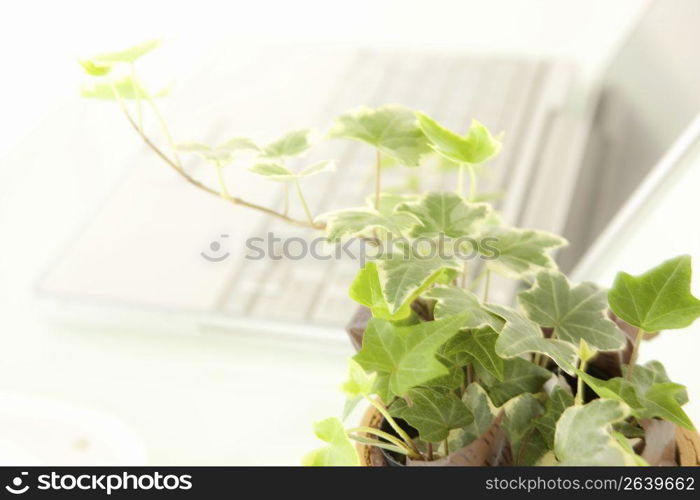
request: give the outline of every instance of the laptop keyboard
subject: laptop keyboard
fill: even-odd
[[[466,131],[472,118],[477,118],[495,132],[505,131],[505,146],[502,153],[487,166],[480,178],[479,192],[507,190],[511,173],[518,168],[520,146],[517,141],[528,127],[531,110],[537,103],[540,83],[547,67],[544,62],[522,59],[502,59],[426,54],[359,51],[349,65],[346,78],[330,91],[328,102],[321,110],[329,122],[335,114],[359,105],[377,106],[387,103],[400,103],[426,112],[453,129]],[[347,290],[360,265],[359,261],[346,258],[321,261],[309,257],[303,260],[241,259],[227,289],[222,293],[218,308],[221,313],[270,320],[336,325],[344,324],[356,305],[347,297]],[[314,189],[304,191],[313,214],[317,214],[344,207],[361,205],[366,195],[372,192],[373,151],[368,146],[348,141],[331,141],[318,147],[319,152],[336,159],[338,164],[336,172],[319,177]],[[382,178],[383,187],[401,186],[409,175],[417,175],[421,189],[454,189],[455,176],[450,173],[423,175],[420,169],[386,168]],[[273,218],[267,218],[256,233],[264,239],[269,232],[281,239],[301,236],[309,239],[319,234],[287,226]]]

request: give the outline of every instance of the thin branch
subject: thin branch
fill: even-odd
[[[303,227],[309,227],[315,229],[325,229],[325,223],[312,223],[302,220],[295,219],[271,209],[245,200],[235,196],[228,197],[223,196],[220,192],[200,182],[192,177],[153,143],[143,132],[131,116],[125,106],[121,102],[123,111],[128,121],[144,142],[151,150],[188,182],[194,186],[210,194],[230,202],[235,205],[239,205],[262,212],[282,220],[292,225]]]

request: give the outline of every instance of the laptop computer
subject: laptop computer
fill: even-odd
[[[506,134],[504,151],[486,170],[480,185],[484,191],[506,193],[498,205],[507,223],[559,232],[584,249],[594,237],[598,226],[578,224],[576,215],[597,209],[596,221],[608,219],[652,164],[697,102],[678,93],[676,74],[653,84],[646,77],[626,81],[618,97],[606,93],[614,75],[630,75],[630,66],[663,75],[666,59],[676,57],[694,33],[681,30],[659,32],[659,21],[693,25],[700,17],[697,5],[687,0],[671,7],[662,1],[654,4],[595,88],[582,88],[574,65],[565,61],[394,50],[272,47],[244,50],[223,47],[210,57],[202,71],[176,92],[166,113],[179,122],[177,140],[213,143],[243,134],[264,141],[292,128],[315,127],[325,131],[333,116],[358,105],[376,106],[394,101],[426,112],[453,129],[465,129],[473,117]],[[42,301],[54,313],[83,321],[101,321],[190,331],[193,327],[212,325],[273,333],[299,333],[334,339],[355,307],[346,292],[359,266],[357,259],[247,260],[247,238],[274,235],[279,239],[315,236],[265,216],[240,209],[194,190],[142,149],[135,149],[123,179],[41,278],[37,290]],[[654,147],[640,162],[638,158],[624,160],[630,181],[612,193],[601,190],[604,178],[584,172],[587,162],[607,151],[632,146],[641,136],[616,137],[617,141],[595,141],[609,104],[634,97],[630,111],[637,112],[636,102],[655,101],[641,116],[632,115],[643,131],[670,95],[684,102],[673,109],[663,136],[654,135]],[[370,190],[371,151],[361,145],[330,141],[311,154],[338,160],[337,172],[309,181],[307,192],[314,215],[343,206],[359,205]],[[225,171],[232,190],[267,206],[281,206],[283,194],[235,165]],[[417,174],[423,189],[450,187],[450,175]],[[517,291],[515,283],[496,280],[491,288],[505,301]],[[400,187],[409,171],[388,168],[384,185]],[[193,163],[185,166],[204,182],[215,182],[211,171]],[[590,194],[604,192],[605,202]]]

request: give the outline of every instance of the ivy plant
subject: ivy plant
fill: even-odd
[[[331,243],[358,238],[379,247],[393,240],[393,247],[359,268],[348,295],[371,313],[359,352],[349,361],[348,378],[341,388],[348,397],[343,417],[321,420],[313,428],[324,446],[303,458],[306,465],[359,465],[361,461],[353,442],[373,447],[408,465],[437,461],[448,464],[464,459],[494,429],[504,436],[509,465],[646,465],[639,452],[644,448],[645,419],[659,419],[690,430],[692,422],[682,408],[688,397],[683,386],[671,380],[659,361],[637,365],[641,341],[647,333],[685,328],[700,316],[700,300],[690,293],[691,257],[678,256],[636,277],[620,271],[609,291],[591,283],[573,283],[558,269],[553,253],[567,243],[562,237],[540,230],[503,225],[496,206],[479,194],[477,164],[485,168],[506,144],[475,119],[466,130],[451,130],[428,115],[396,104],[351,110],[335,119],[324,136],[307,129],[294,130],[266,142],[237,135],[217,145],[175,141],[155,102],[164,92],[151,93],[137,75],[136,63],[160,44],[156,40],[121,51],[89,57],[79,61],[90,79],[83,90],[84,97],[116,101],[132,129],[163,163],[195,187],[230,204],[263,212],[290,224],[321,231]],[[336,163],[331,159],[306,164],[300,158],[322,140],[356,141],[375,151],[376,161],[370,167],[374,184],[364,201],[323,214],[314,214],[304,198],[302,182],[315,175],[332,172]],[[405,168],[406,175],[431,175],[427,169],[436,162],[458,170],[452,190],[439,192],[385,190],[381,178],[384,168]],[[283,187],[283,209],[258,204],[231,188],[225,180],[239,175],[241,162],[251,172]],[[524,285],[514,305],[489,301],[490,277],[495,272]],[[180,155],[195,155],[218,172],[216,187],[197,180],[180,161]],[[383,426],[354,426],[343,421],[363,402],[382,417]],[[606,373],[604,359],[616,359],[616,372]],[[153,131],[144,124],[146,109],[155,117]],[[290,206],[290,187],[296,192],[299,208]],[[620,326],[635,332],[629,339]]]

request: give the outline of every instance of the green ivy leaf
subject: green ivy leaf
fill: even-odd
[[[484,309],[477,296],[472,292],[463,288],[453,285],[440,285],[429,289],[421,296],[427,299],[431,299],[436,301],[433,312],[436,319],[451,316],[463,312],[470,312],[469,316],[463,328],[477,328],[488,326],[499,332],[503,325],[503,320]]]
[[[566,240],[556,235],[542,231],[504,227],[493,227],[481,234],[478,243],[478,251],[485,257],[487,268],[510,277],[517,278],[535,273],[544,269],[556,269],[556,264],[549,254],[550,251],[566,245]]]
[[[359,271],[349,289],[349,295],[351,299],[371,309],[373,317],[394,321],[398,321],[408,317],[411,313],[411,304],[419,294],[422,289],[419,289],[406,299],[396,312],[392,314],[389,306],[383,294],[375,261],[369,261]]]
[[[691,275],[691,258],[687,255],[682,255],[666,262],[638,276],[633,276],[623,272],[618,273],[608,295],[608,299],[611,308],[616,315],[628,323],[647,332],[688,327],[700,314],[700,300],[693,296],[690,291]]]
[[[371,145],[385,155],[391,156],[406,166],[414,167],[419,165],[420,157],[430,151],[426,138],[420,129],[413,111],[402,106],[394,105],[388,105],[373,109],[361,107],[337,118],[329,134],[336,138],[344,138],[361,141]]]
[[[460,272],[462,268],[461,263],[454,258],[439,255],[419,256],[412,252],[409,256],[395,254],[378,260],[377,262],[380,284],[391,314],[396,314],[409,298],[418,294],[437,281],[448,271]]]
[[[625,335],[606,315],[607,306],[606,293],[591,283],[582,283],[572,288],[565,275],[558,271],[543,271],[537,274],[535,285],[528,291],[518,294],[518,301],[530,319],[541,326],[553,328],[556,337],[578,346],[581,340],[598,350],[618,350],[625,346]]]
[[[461,389],[465,381],[465,374],[463,365],[456,363],[454,358],[450,358],[439,352],[435,355],[439,362],[443,364],[448,370],[448,374],[432,379],[424,384],[425,386],[434,387],[438,387],[450,390],[454,390]]]
[[[637,461],[618,441],[612,434],[612,424],[621,421],[628,415],[629,411],[626,405],[617,401],[606,399],[597,399],[583,406],[573,406],[566,409],[562,414],[556,426],[554,445],[554,450],[560,465],[573,466],[610,466],[635,465]]]
[[[680,406],[687,401],[687,394],[684,386],[671,382],[665,375],[658,372],[658,365],[653,364],[650,366],[636,366],[631,380],[617,377],[606,380],[601,380],[579,371],[578,376],[582,377],[588,386],[601,397],[612,399],[622,402],[629,406],[634,416],[640,419],[659,417],[691,430],[695,430],[692,422]]]
[[[373,230],[378,229],[384,230],[395,236],[400,237],[402,232],[413,226],[416,222],[413,217],[405,214],[387,214],[370,207],[358,207],[328,212],[317,217],[315,221],[326,221],[326,238],[331,242],[337,242],[347,238],[367,236],[371,234]]]
[[[462,164],[475,164],[483,162],[496,155],[501,150],[501,143],[493,137],[485,126],[476,120],[472,120],[469,131],[465,136],[461,136],[447,129],[425,114],[417,113],[419,124],[425,135],[429,138],[431,147],[439,154],[449,160]]]
[[[398,400],[391,405],[391,415],[405,420],[413,427],[418,430],[420,438],[426,441],[435,443],[445,440],[448,436],[450,430],[460,428],[469,424],[472,416],[462,400],[452,392],[441,388],[425,387],[416,387],[408,391],[407,395],[411,402],[410,407],[403,398]]]
[[[300,129],[288,133],[267,145],[262,148],[262,153],[265,157],[278,159],[282,158],[295,156],[305,152],[313,145],[312,137],[314,133],[311,129]]]
[[[502,426],[508,437],[512,452],[515,465],[534,465],[549,449],[543,437],[535,425],[536,419],[541,416],[544,410],[538,400],[531,393],[524,393],[508,401],[504,406],[505,414]]]
[[[515,310],[504,306],[493,304],[488,304],[483,307],[505,320],[505,324],[500,332],[495,348],[498,355],[504,357],[515,357],[527,353],[538,352],[548,356],[567,373],[573,374],[578,351],[576,347],[568,342],[556,339],[546,339],[539,325],[526,318]]]
[[[401,213],[411,213],[420,223],[411,230],[410,237],[435,237],[442,234],[451,238],[458,238],[463,236],[474,235],[476,231],[489,215],[491,211],[489,205],[482,203],[468,203],[460,196],[454,193],[444,192],[432,192],[426,194],[417,201],[400,205],[395,210]]]
[[[649,466],[649,463],[640,456],[635,453],[633,448],[631,444],[627,438],[621,433],[616,431],[612,431],[612,435],[619,444],[628,455],[630,457],[634,460],[634,465],[639,466]],[[613,429],[616,427],[613,425]]]
[[[545,411],[543,415],[534,422],[535,425],[542,435],[545,441],[550,449],[554,447],[554,437],[557,422],[564,410],[574,404],[574,397],[559,386],[555,386],[545,403]]]
[[[471,414],[471,420],[469,424],[463,427],[451,440],[450,445],[450,449],[459,449],[470,444],[475,440],[483,435],[490,427],[497,415],[498,411],[497,407],[492,402],[488,395],[482,386],[477,383],[470,383],[463,395],[462,399]]]
[[[498,337],[497,332],[488,327],[486,328],[469,330],[460,332],[447,342],[443,350],[443,355],[451,359],[457,359],[459,364],[463,366],[471,362],[475,363],[501,381],[504,381],[504,360],[496,354],[495,348]]]
[[[474,366],[479,379],[486,387],[489,395],[494,404],[500,406],[512,398],[523,393],[536,393],[541,391],[543,384],[553,375],[550,371],[521,358],[504,359],[504,374],[503,381],[499,381],[489,373],[481,368],[479,364]]]
[[[348,437],[344,429],[341,421],[336,418],[328,418],[314,424],[314,431],[317,437],[328,444],[328,445],[307,454],[302,460],[302,465],[307,466],[360,466],[360,461],[356,449]]]
[[[364,336],[362,350],[353,358],[367,371],[378,373],[378,385],[384,385],[384,394],[379,393],[383,400],[394,395],[403,396],[410,389],[448,373],[448,369],[436,359],[436,353],[443,344],[459,331],[460,325],[464,320],[464,314],[455,317],[422,323],[406,327],[397,327],[388,321],[375,318],[370,320]]]

